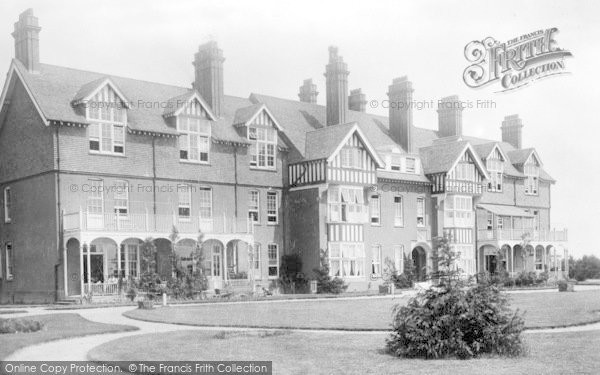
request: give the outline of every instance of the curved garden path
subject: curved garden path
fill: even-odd
[[[78,313],[84,318],[94,322],[135,326],[140,330],[120,333],[94,335],[83,337],[58,340],[31,346],[17,351],[7,357],[4,361],[48,360],[63,361],[87,360],[87,353],[96,346],[124,337],[152,333],[159,333],[186,330],[210,330],[215,331],[232,330],[274,330],[267,328],[212,327],[187,326],[176,324],[147,322],[128,318],[122,313],[136,308],[127,305],[126,307],[95,308],[72,310],[48,310],[44,307],[19,307],[18,310],[26,310],[26,313],[10,314],[11,317],[27,316],[45,314]],[[575,326],[570,327],[526,330],[525,334],[544,333],[576,332],[594,330],[600,330],[600,323]],[[343,335],[354,334],[382,334],[382,331],[344,331],[323,329],[319,330],[313,330],[292,329],[292,331],[309,332],[316,335],[333,333]],[[259,303],[277,303],[280,301],[256,302]],[[517,293],[532,292],[542,292],[540,291],[521,291]],[[578,290],[589,290],[590,288],[578,288]],[[302,300],[290,300],[299,302]]]

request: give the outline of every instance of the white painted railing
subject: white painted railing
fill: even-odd
[[[506,240],[519,241],[524,239],[536,241],[549,241],[564,242],[568,241],[568,230],[566,229],[556,230],[558,229],[544,230],[522,229],[495,229],[491,230],[483,229],[478,230],[478,236],[479,240]]]
[[[119,293],[118,287],[118,283],[95,283],[91,284],[89,283],[84,284],[84,289],[86,294],[99,295],[115,295]]]
[[[225,234],[232,233],[253,233],[253,224],[246,218],[231,218],[224,215],[210,219],[201,218],[198,214],[185,217],[174,214],[160,214],[154,215],[150,213],[131,213],[125,214],[111,213],[96,214],[84,211],[63,213],[63,225],[65,230],[70,231],[80,230],[85,231],[130,232],[147,232],[170,233],[175,226],[180,233],[197,233],[201,231],[205,233]]]

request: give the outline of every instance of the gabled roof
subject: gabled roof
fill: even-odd
[[[170,99],[165,103],[165,108],[163,112],[163,115],[165,118],[174,116],[178,116],[186,107],[190,103],[194,100],[198,100],[200,104],[211,120],[216,120],[217,118],[213,113],[210,107],[203,99],[200,95],[196,89],[192,89],[187,92],[183,94]]]
[[[523,177],[523,174],[516,169],[507,154],[503,148],[503,145],[499,142],[487,142],[473,145],[473,147],[477,153],[483,160],[487,159],[494,149],[498,149],[500,153],[505,159],[504,166],[504,174],[509,176],[516,177]]]
[[[233,123],[234,126],[247,126],[251,124],[261,112],[265,112],[273,122],[279,131],[283,131],[283,127],[279,123],[272,113],[265,104],[261,103],[257,103],[246,107],[240,108],[236,111]]]
[[[117,86],[109,77],[104,77],[83,85],[80,89],[76,94],[72,101],[72,105],[77,105],[83,103],[85,103],[90,100],[103,88],[108,85],[116,94],[120,99],[123,103],[126,108],[130,108],[130,102],[121,91]]]
[[[324,159],[332,160],[352,135],[356,133],[367,151],[377,164],[379,168],[383,167],[385,164],[380,157],[368,139],[359,127],[357,123],[349,123],[330,126],[306,133],[306,149],[305,154],[307,160]]]
[[[512,163],[517,165],[526,163],[532,154],[536,157],[538,162],[541,167],[541,161],[534,148],[527,148],[525,149],[518,149],[510,151],[508,154]]]
[[[446,173],[452,170],[466,152],[470,153],[478,170],[485,178],[489,177],[485,168],[473,147],[468,141],[463,140],[441,143],[419,149],[425,174]]]

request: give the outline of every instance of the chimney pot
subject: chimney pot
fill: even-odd
[[[407,76],[397,78],[393,79],[392,83],[389,87],[388,94],[389,102],[389,128],[391,137],[405,149],[409,154],[415,151],[413,147],[413,128],[412,99],[413,87]]]
[[[506,116],[502,122],[501,130],[502,132],[502,141],[510,144],[517,149],[522,149],[522,130],[523,126],[522,121],[517,113],[512,115]]]
[[[300,101],[309,103],[316,104],[317,98],[318,93],[316,84],[313,83],[312,79],[305,79],[302,86],[300,86],[298,94]]]
[[[224,95],[223,82],[223,62],[225,61],[222,50],[220,50],[216,41],[211,41],[199,46],[199,49],[195,56],[193,64],[195,68],[195,80],[193,86],[200,94],[203,98],[211,107],[212,112],[217,116],[221,116]]]
[[[19,19],[14,25],[14,31],[12,34],[15,40],[15,58],[24,64],[29,72],[39,72],[39,34],[41,30],[38,23],[38,18],[34,16],[33,9],[29,8],[19,15]]]
[[[438,129],[440,137],[447,137],[462,136],[462,112],[464,108],[463,104],[457,95],[452,95],[438,100]]]
[[[348,78],[349,72],[346,64],[341,56],[338,56],[338,51],[337,47],[331,46],[329,49],[329,62],[326,66],[326,70],[325,74],[326,80],[326,95],[327,117],[327,126],[341,124],[346,123],[346,116],[348,108]]]
[[[360,89],[355,89],[351,90],[348,98],[349,108],[351,110],[363,112],[367,111],[366,110],[366,105],[367,101],[366,99],[366,95],[361,92],[363,91],[359,88]]]

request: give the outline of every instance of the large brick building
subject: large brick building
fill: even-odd
[[[336,48],[330,48],[326,74],[326,106],[316,105],[317,89],[310,79],[303,82],[297,101],[255,94],[243,99],[223,94],[223,54],[214,41],[200,46],[194,57],[195,81],[190,87],[172,86],[40,63],[38,47],[40,28],[32,10],[26,10],[15,24],[15,54],[0,99],[0,185],[3,210],[0,225],[0,301],[5,302],[53,301],[71,295],[116,293],[116,277],[134,278],[139,275],[140,243],[150,237],[157,244],[159,273],[169,275],[172,270],[168,251],[173,241],[176,252],[193,268],[189,256],[202,232],[202,247],[211,289],[252,281],[267,287],[278,278],[281,255],[294,252],[301,254],[307,275],[318,265],[321,248],[328,250],[331,275],[346,278],[352,290],[367,289],[380,283],[387,264],[402,270],[405,260],[413,263],[421,280],[433,269],[431,258],[434,238],[446,234],[461,255],[461,267],[468,275],[480,271],[495,272],[501,266],[514,273],[524,270],[558,271],[565,254],[566,231],[550,230],[550,188],[554,181],[545,171],[537,151],[521,146],[522,121],[516,116],[507,116],[502,125],[502,142],[463,136],[460,104],[456,96],[440,100],[438,131],[414,127],[412,117],[412,83],[405,77],[392,80],[388,93],[390,104],[389,118],[365,113],[365,95],[359,90],[348,91],[348,68]]]

